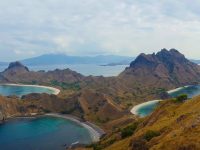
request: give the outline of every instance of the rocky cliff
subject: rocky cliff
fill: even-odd
[[[127,78],[127,80],[138,81],[136,82],[142,83],[148,86],[158,87],[165,88],[170,88],[191,84],[195,84],[200,82],[200,66],[192,62],[185,58],[186,57],[177,50],[175,49],[166,50],[168,49],[162,49],[160,52],[151,54],[141,54],[136,58],[124,72],[120,74],[121,79],[122,78]]]

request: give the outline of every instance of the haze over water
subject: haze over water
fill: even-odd
[[[43,70],[48,71],[58,69],[64,69],[68,68],[72,70],[82,74],[86,76],[92,75],[95,76],[102,76],[100,75],[107,77],[112,76],[116,76],[120,73],[125,70],[125,68],[129,65],[125,65],[107,66],[103,66],[92,64],[81,64],[73,65],[66,64],[62,65],[51,65],[33,66],[28,66],[29,69],[34,71],[38,71]],[[0,72],[6,69],[9,66],[0,66]]]

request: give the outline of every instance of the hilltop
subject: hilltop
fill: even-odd
[[[143,84],[150,86],[166,88],[170,88],[182,86],[190,84],[194,84],[199,83],[200,79],[200,66],[194,63],[189,60],[182,54],[177,50],[175,49],[170,49],[169,51],[166,49],[162,49],[160,52],[151,54],[140,54],[132,63],[131,61],[130,67],[126,68],[126,70],[120,74],[120,78],[125,78],[132,81],[141,83],[146,82]]]

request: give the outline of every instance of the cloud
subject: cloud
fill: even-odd
[[[54,53],[61,52],[70,55],[89,55],[106,54],[131,55],[135,56],[142,52],[150,53],[158,50],[164,47],[168,48],[175,47],[190,57],[198,58],[200,55],[199,47],[200,33],[200,4],[199,0],[164,0],[160,1],[154,0],[103,0],[99,1],[95,0],[36,0],[32,1],[20,0],[8,0],[0,2],[0,46],[1,60],[9,60],[26,58],[46,53]]]

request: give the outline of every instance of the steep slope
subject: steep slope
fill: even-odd
[[[132,81],[140,83],[144,83],[145,85],[150,86],[164,88],[171,88],[185,85],[199,83],[200,79],[200,67],[196,64],[191,62],[187,59],[186,59],[184,55],[174,49],[170,49],[169,51],[165,49],[162,49],[161,51],[156,54],[155,53],[147,55],[145,54],[140,54],[130,65],[130,67],[126,68],[126,70],[120,74],[120,78],[124,79],[124,78],[128,80],[128,81]]]
[[[177,103],[171,100],[161,103],[160,107],[156,109],[154,113],[142,121],[137,128],[134,134],[130,137],[120,140],[109,146],[104,149],[109,150],[165,150],[196,150],[200,149],[200,137],[199,139],[200,131],[200,95],[186,102],[182,103]]]
[[[4,75],[6,75],[8,78],[13,77],[17,75],[23,74],[29,72],[29,69],[25,66],[19,62],[12,62],[12,64],[11,62],[6,70],[5,68]]]
[[[117,119],[118,118],[123,117],[124,114],[126,114],[117,104],[113,102],[112,98],[102,93],[92,90],[82,90],[79,99],[79,101],[85,115],[85,119],[94,121],[100,124],[105,123],[111,120]]]

